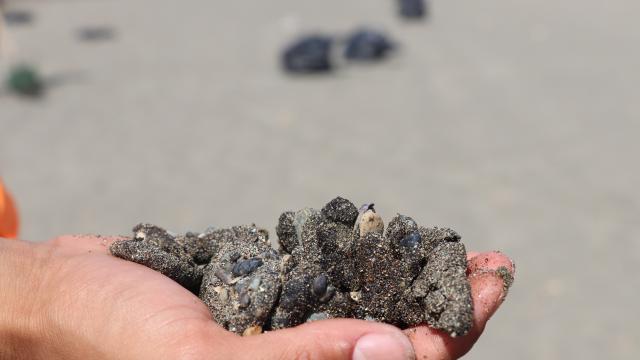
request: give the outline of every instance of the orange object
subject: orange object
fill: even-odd
[[[0,237],[7,238],[16,238],[18,233],[19,225],[19,220],[17,211],[13,200],[1,181],[0,182]]]

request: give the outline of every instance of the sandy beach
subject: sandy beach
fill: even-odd
[[[640,90],[639,3],[635,1],[432,1],[432,16],[427,22],[407,23],[396,16],[392,1],[272,1],[268,2],[111,0],[11,2],[8,8],[32,11],[32,24],[7,26],[13,49],[0,63],[3,78],[13,62],[35,63],[52,85],[44,98],[36,102],[0,93],[0,174],[21,207],[23,238],[39,242],[63,233],[129,234],[131,227],[141,221],[156,223],[178,232],[254,222],[272,231],[282,210],[323,205],[338,194],[360,203],[374,202],[386,222],[400,211],[425,224],[448,226],[459,231],[470,250],[500,250],[513,257],[519,270],[508,300],[487,326],[486,333],[467,357],[471,359],[632,359],[640,357],[637,266],[640,262],[640,169],[637,164],[640,151]],[[400,44],[396,54],[380,64],[358,65],[343,63],[329,76],[285,76],[279,65],[279,51],[299,34],[314,32],[342,36],[364,25],[382,30]],[[113,28],[113,38],[92,42],[80,41],[77,32],[90,25]]]

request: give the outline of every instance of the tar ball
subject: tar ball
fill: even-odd
[[[419,19],[423,18],[427,15],[428,11],[426,0],[398,0],[399,14],[406,19]]]
[[[282,56],[282,64],[285,71],[292,73],[307,73],[326,72],[332,70],[331,55],[331,50],[333,41],[330,37],[319,35],[314,35],[301,38],[294,42],[293,44],[286,48]]]
[[[393,44],[383,33],[364,29],[354,33],[348,38],[344,54],[347,59],[357,61],[372,61],[379,60],[387,56],[389,52],[393,49]]]

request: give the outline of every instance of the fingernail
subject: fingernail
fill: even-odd
[[[406,336],[401,333],[375,333],[362,336],[357,342],[352,355],[352,360],[376,360],[380,359],[397,360],[408,360],[415,359],[415,354],[410,341]]]

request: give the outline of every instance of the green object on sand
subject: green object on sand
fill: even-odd
[[[35,69],[33,67],[26,65],[19,65],[12,69],[9,74],[7,81],[7,86],[11,91],[20,95],[27,96],[36,97],[41,95],[44,89],[44,84],[42,79]]]

